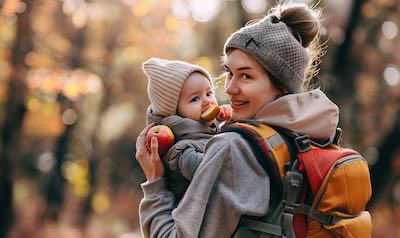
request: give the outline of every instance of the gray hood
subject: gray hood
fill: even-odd
[[[339,119],[339,109],[321,90],[317,89],[308,92],[286,95],[277,99],[270,103],[263,106],[256,114],[253,119],[262,121],[269,125],[276,126],[288,129],[303,135],[308,135],[312,138],[321,139],[327,139],[335,133]]]

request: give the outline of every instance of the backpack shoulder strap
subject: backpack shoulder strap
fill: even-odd
[[[235,132],[239,134],[247,141],[255,155],[256,158],[259,163],[268,174],[271,182],[271,186],[278,188],[277,194],[276,198],[281,198],[283,190],[283,182],[285,174],[285,165],[292,160],[289,153],[289,149],[281,135],[273,128],[258,121],[252,120],[242,120],[240,121],[233,121],[226,124],[221,128],[221,132]],[[274,205],[278,205],[278,201],[276,201]]]

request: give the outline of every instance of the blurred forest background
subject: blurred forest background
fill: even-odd
[[[0,232],[0,237],[21,238],[27,237],[92,238],[128,238],[141,237],[138,222],[138,205],[142,195],[139,184],[146,179],[134,159],[134,141],[145,124],[145,110],[149,103],[146,93],[147,80],[141,69],[142,62],[153,56],[171,59],[181,59],[202,65],[216,77],[221,73],[220,60],[224,41],[234,31],[251,19],[261,18],[275,2],[266,0],[0,0]],[[316,4],[323,9],[324,29],[322,41],[326,42],[327,52],[322,61],[320,74],[316,77],[322,88],[341,108],[341,126],[344,130],[343,145],[357,149],[365,156],[370,165],[374,194],[368,208],[372,212],[374,237],[400,237],[400,54],[400,2],[396,0],[328,0],[310,1],[304,0],[299,3]]]

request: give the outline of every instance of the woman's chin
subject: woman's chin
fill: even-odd
[[[244,113],[237,112],[233,112],[232,115],[232,119],[235,120],[247,120],[251,118],[251,115]]]

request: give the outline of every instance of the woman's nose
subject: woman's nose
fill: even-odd
[[[238,85],[237,85],[235,80],[232,77],[232,79],[226,82],[225,87],[225,92],[229,95],[233,95],[239,93],[240,90],[239,89]]]

